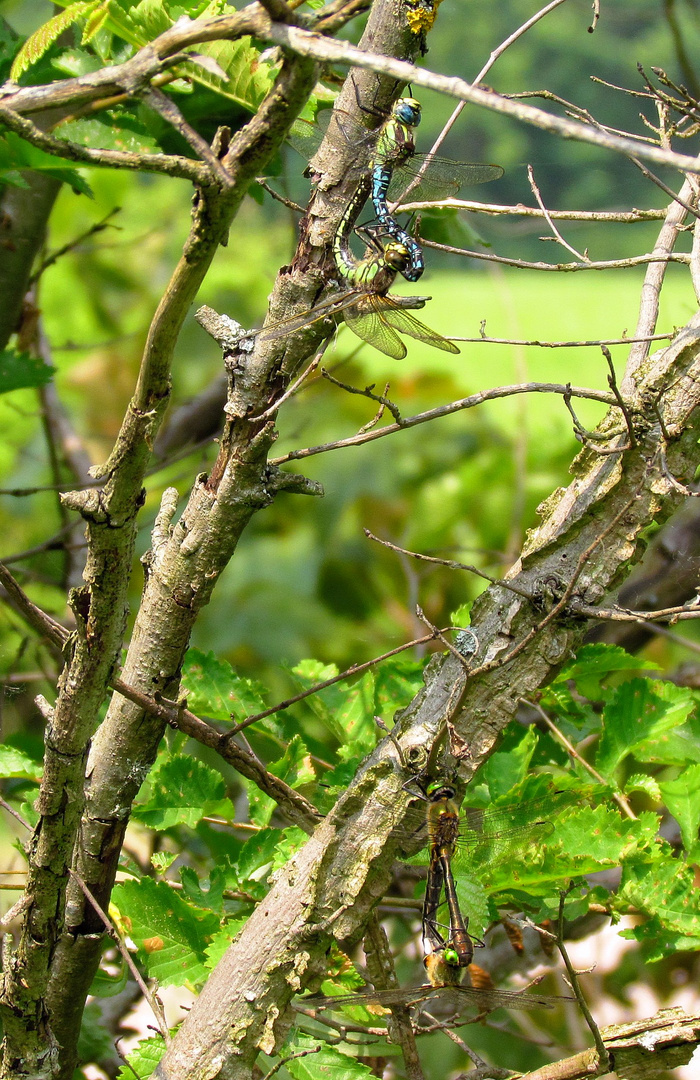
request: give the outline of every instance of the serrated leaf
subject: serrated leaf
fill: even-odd
[[[685,848],[689,852],[698,841],[698,830],[700,823],[700,763],[687,767],[678,778],[658,785],[665,805],[678,822]]]
[[[88,44],[104,25],[109,16],[110,0],[103,0],[102,4],[88,16],[83,32],[81,40],[82,45]]]
[[[136,1048],[127,1057],[128,1064],[121,1067],[117,1075],[117,1080],[134,1080],[136,1075],[141,1080],[149,1080],[159,1063],[165,1051],[165,1044],[162,1036],[156,1036],[141,1041]]]
[[[355,1058],[349,1056],[319,1040],[303,1033],[294,1028],[278,1055],[285,1060],[285,1069],[296,1080],[372,1080],[376,1076],[366,1065]],[[304,1056],[290,1057],[292,1055],[306,1052]],[[376,1017],[369,1017],[370,1022],[376,1021]]]
[[[612,778],[622,761],[648,740],[683,723],[693,709],[694,703],[692,691],[672,684],[640,679],[635,679],[620,685],[605,707],[603,715],[603,728],[596,758],[596,768],[606,777]]]
[[[656,858],[642,861],[631,860],[625,865],[618,899],[632,904],[642,912],[656,917],[666,932],[700,940],[700,907],[698,903],[694,869],[673,856],[669,844],[659,844],[656,850]]]
[[[223,908],[223,894],[226,882],[225,876],[221,868],[214,866],[211,870],[208,880],[201,881],[192,867],[180,867],[180,876],[183,887],[183,895],[191,902],[197,906],[220,913]]]
[[[267,828],[261,830],[244,843],[235,866],[239,887],[249,890],[258,883],[264,880],[271,871],[274,864],[276,850],[284,836],[285,830]]]
[[[101,1008],[96,1002],[90,1002],[85,1007],[83,1011],[78,1042],[78,1053],[81,1061],[98,1061],[106,1056],[110,1056],[113,1051],[114,1043],[113,1035],[105,1026]]]
[[[374,676],[371,671],[365,673],[360,680],[350,685],[343,683],[336,685],[341,694],[339,707],[336,712],[336,722],[344,733],[344,745],[338,750],[338,757],[343,761],[349,756],[364,756],[372,751],[377,744],[379,733],[373,718],[375,710]]]
[[[648,660],[642,660],[637,656],[633,656],[618,646],[603,644],[589,644],[580,649],[573,661],[566,665],[557,676],[556,683],[564,683],[570,679],[574,680],[582,694],[592,700],[598,700],[603,696],[600,685],[601,680],[611,673],[623,671],[658,670],[660,665]]]
[[[97,7],[99,0],[80,0],[55,15],[29,36],[15,58],[10,71],[10,80],[16,81],[35,63],[42,57],[64,30]]]
[[[216,967],[234,939],[236,938],[247,922],[246,918],[229,920],[212,939],[206,950],[206,967],[212,970]]]
[[[18,778],[39,781],[42,775],[43,767],[41,763],[35,761],[23,752],[9,745],[0,745],[0,778]]]
[[[157,873],[164,873],[175,860],[179,857],[179,853],[175,852],[166,852],[161,851],[152,853],[151,860],[151,864]]]
[[[216,720],[230,720],[232,715],[239,721],[266,708],[262,687],[250,680],[239,677],[233,668],[227,663],[218,659],[213,652],[204,653],[197,649],[189,649],[186,655],[182,681],[182,688],[187,697],[189,708],[196,713],[205,714]]]
[[[423,663],[410,660],[405,657],[394,657],[381,664],[375,672],[375,698],[377,712],[386,723],[392,721],[397,710],[410,702],[423,685]]]
[[[656,802],[661,802],[661,795],[658,783],[654,778],[646,774],[634,774],[629,777],[624,786],[624,794],[630,794],[636,791],[643,792],[648,795]]]
[[[477,783],[486,782],[492,799],[497,799],[520,785],[527,777],[530,764],[538,742],[538,735],[534,726],[525,729],[519,724],[513,724],[507,729],[500,749],[490,757],[478,772]]]
[[[184,824],[192,828],[205,816],[220,816],[232,820],[235,816],[235,810],[232,803],[225,795],[226,788],[221,774],[198,759],[185,755],[175,755],[166,758],[155,767],[150,777],[150,796],[146,802],[135,806],[133,816],[153,829],[167,829],[179,824]]]
[[[149,976],[157,979],[161,985],[192,985],[206,978],[205,951],[209,937],[217,931],[220,923],[216,915],[197,912],[167,884],[143,877],[139,882],[131,881],[118,884],[113,891],[113,900],[128,928],[129,935],[145,958]]]
[[[283,780],[293,789],[315,781],[316,777],[310,753],[299,735],[295,735],[288,745],[284,755],[268,767],[268,771],[278,778]],[[260,790],[257,785],[250,781],[245,784],[249,800],[250,818],[252,823],[262,827],[268,824],[277,806],[276,802]]]

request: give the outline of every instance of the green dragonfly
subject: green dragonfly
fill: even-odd
[[[347,292],[288,319],[263,327],[256,335],[262,341],[278,339],[323,319],[342,314],[344,321],[358,337],[394,359],[403,359],[407,353],[406,346],[399,336],[399,332],[446,352],[456,354],[460,351],[456,345],[409,314],[406,308],[423,306],[427,298],[411,297],[391,297],[387,295],[397,273],[411,258],[405,245],[395,240],[383,245],[376,241],[361,260],[356,260],[349,247],[349,236],[366,181],[360,185],[346,208],[335,236],[333,250],[338,274],[351,286]]]
[[[427,804],[426,827],[429,862],[422,918],[422,935],[426,954],[442,951],[458,967],[467,967],[473,959],[473,943],[468,931],[469,920],[461,912],[453,874],[454,867],[466,864],[473,867],[476,875],[483,870],[496,869],[506,863],[514,869],[531,861],[538,845],[555,832],[555,819],[563,816],[567,810],[579,805],[586,795],[580,790],[558,790],[528,801],[482,811],[470,809],[460,811],[455,800],[455,788],[443,781],[424,781],[419,784]],[[446,937],[438,920],[443,890],[449,915]],[[422,839],[421,831],[412,837],[413,843]]]

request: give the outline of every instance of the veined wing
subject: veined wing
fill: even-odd
[[[399,197],[412,180],[419,176],[419,183],[411,191],[409,197],[411,201],[426,201],[456,194],[462,186],[481,184],[500,178],[504,171],[502,167],[494,164],[457,162],[449,159],[418,154],[400,167],[396,169],[388,191],[388,197],[391,202]],[[427,159],[428,163],[423,173],[421,169]]]
[[[416,1004],[435,998],[445,999],[459,1011],[470,1009],[485,1012],[501,1007],[513,1010],[528,1010],[540,1008],[552,1009],[563,1001],[571,1001],[573,998],[531,994],[525,991],[514,992],[458,986],[434,987],[429,984],[413,988],[384,990],[367,993],[332,996],[317,995],[301,999],[303,1006],[325,1009],[338,1009],[345,1007],[368,1005],[385,1007]]]
[[[252,330],[243,336],[252,338],[256,337],[263,341],[276,340],[293,332],[340,313],[347,307],[357,302],[359,296],[363,295],[363,290],[353,289],[340,295],[331,296],[317,305],[290,317],[265,325],[260,330]]]
[[[591,792],[569,790],[551,791],[538,798],[483,810],[461,808],[454,844],[454,861],[458,864],[462,859],[487,866],[517,856],[556,832],[557,819],[590,796]],[[426,825],[424,831],[412,835],[413,846],[425,836],[424,845],[428,845],[431,839]],[[425,851],[420,858],[425,861]],[[416,856],[409,861],[418,861]]]
[[[383,310],[378,307],[366,307],[370,302],[381,298],[368,296],[364,298],[362,307],[353,306],[346,309],[343,316],[346,323],[357,336],[388,356],[398,360],[403,359],[407,353],[407,348],[395,331],[384,318]]]
[[[455,344],[421,322],[398,305],[396,305],[391,297],[383,297],[382,302],[382,314],[385,321],[393,328],[411,337],[434,347],[453,354],[459,354],[460,350]]]

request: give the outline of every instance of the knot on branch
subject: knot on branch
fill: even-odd
[[[266,486],[271,491],[277,492],[284,491],[292,493],[321,497],[325,494],[323,486],[320,482],[312,480],[302,474],[296,474],[284,472],[276,468],[271,467],[266,478]]]

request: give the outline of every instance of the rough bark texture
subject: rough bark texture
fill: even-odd
[[[665,519],[682,497],[664,473],[664,454],[669,470],[679,479],[692,477],[700,461],[700,316],[694,318],[671,345],[639,365],[634,397],[639,403],[633,447],[605,457],[584,449],[575,463],[573,482],[542,505],[542,524],[529,535],[522,558],[507,579],[533,598],[529,600],[500,585],[489,587],[475,606],[472,623],[481,644],[473,675],[466,679],[463,668],[451,654],[426,674],[427,686],[406,713],[400,725],[402,745],[427,749],[443,721],[450,721],[452,749],[469,777],[489,754],[503,729],[515,714],[519,700],[544,684],[581,642],[587,623],[576,615],[576,602],[594,603],[615,586],[644,548],[643,532],[651,522]],[[258,1049],[269,1052],[285,1031],[284,1009],[297,989],[311,982],[323,963],[329,933],[342,942],[358,939],[370,908],[382,894],[396,849],[396,831],[410,805],[393,745],[386,740],[306,846],[279,873],[272,889],[220,963],[165,1055],[156,1074],[159,1080],[234,1080],[248,1075]],[[627,431],[620,435],[620,410],[612,408],[597,431],[609,433],[610,444],[627,445]],[[657,403],[662,412],[665,437],[656,414]]]

